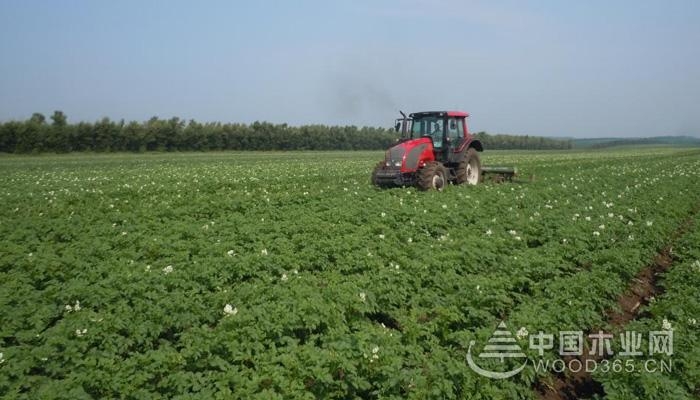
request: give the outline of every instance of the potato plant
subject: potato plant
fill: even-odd
[[[370,170],[382,152],[148,154],[9,156],[0,158],[0,396],[7,398],[320,398],[533,398],[533,382],[541,377],[529,369],[511,379],[496,381],[475,374],[464,361],[470,340],[485,342],[502,320],[514,331],[586,330],[605,325],[606,315],[633,277],[651,261],[700,201],[700,152],[674,149],[636,149],[596,152],[485,152],[484,164],[516,164],[522,177],[514,183],[452,186],[441,192],[419,192],[412,188],[378,190],[369,184]],[[691,283],[671,270],[665,300],[651,308],[653,323],[668,317],[680,332],[698,332],[692,315],[685,313],[679,292],[692,296]],[[697,350],[667,378],[680,393],[697,393]],[[698,240],[686,241],[682,270],[694,271]],[[614,394],[650,377],[642,376],[603,382]]]

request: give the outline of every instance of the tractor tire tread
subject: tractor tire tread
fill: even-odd
[[[481,183],[483,179],[483,175],[481,171],[481,163],[480,158],[477,151],[473,148],[468,148],[465,156],[460,162],[455,170],[455,177],[454,181],[456,185],[457,184],[468,183],[467,167],[471,160],[475,159],[478,166],[478,179],[477,183]]]
[[[420,169],[417,173],[416,184],[419,189],[423,191],[427,191],[433,189],[433,178],[436,174],[440,173],[442,176],[443,184],[442,188],[437,190],[442,190],[447,183],[447,169],[440,163],[435,161],[426,163],[424,167]]]

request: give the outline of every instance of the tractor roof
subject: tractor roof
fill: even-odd
[[[468,117],[469,115],[468,113],[461,111],[426,111],[422,112],[416,112],[409,115],[414,118],[416,117],[437,116],[460,117]]]

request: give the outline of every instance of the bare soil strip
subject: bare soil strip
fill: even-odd
[[[658,285],[661,276],[673,266],[672,247],[675,242],[692,228],[695,215],[700,211],[700,204],[698,204],[674,232],[666,246],[655,255],[653,261],[635,276],[630,283],[627,289],[617,300],[618,309],[612,309],[607,312],[607,323],[617,330],[622,330],[626,324],[638,317],[641,308],[649,303],[650,299],[663,293],[663,288]],[[585,398],[589,398],[595,395],[604,396],[605,392],[602,385],[594,380],[592,376],[582,368],[579,372],[565,374],[561,373],[549,376],[536,381],[534,389],[538,398],[548,400],[569,400]],[[586,365],[586,360],[592,360],[599,361],[604,358],[595,354],[591,355],[586,349],[583,355],[563,359],[566,363],[575,358],[581,361],[582,365]]]

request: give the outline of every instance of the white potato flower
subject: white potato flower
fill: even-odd
[[[516,332],[516,336],[518,339],[522,339],[528,336],[529,334],[528,330],[524,327],[522,327]]]
[[[662,322],[662,329],[668,331],[672,330],[672,326],[670,322],[665,318],[664,318]]]
[[[230,315],[232,316],[237,314],[238,312],[237,308],[232,306],[231,304],[226,304],[223,311],[225,315]]]

